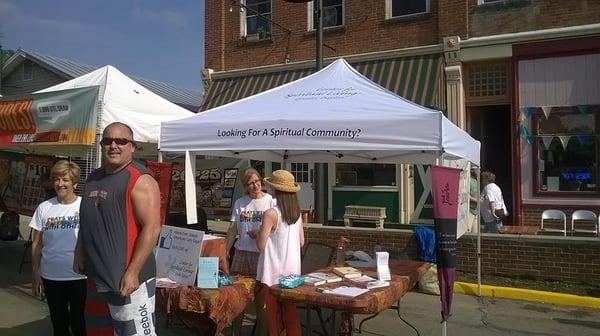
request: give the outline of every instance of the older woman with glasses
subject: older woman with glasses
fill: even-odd
[[[261,177],[257,170],[249,168],[242,172],[241,177],[241,181],[244,186],[247,194],[236,200],[232,212],[229,229],[227,235],[227,248],[228,252],[235,241],[235,249],[230,269],[231,274],[238,274],[256,278],[259,253],[256,241],[257,236],[262,220],[263,213],[274,206],[274,199],[268,194],[262,191],[262,186]],[[264,305],[260,296],[256,296],[257,320],[259,335],[265,335],[266,331],[266,318],[264,309]],[[241,317],[234,321],[234,329],[239,332],[241,327]],[[239,235],[237,242],[234,238]]]
[[[36,209],[29,226],[33,229],[32,258],[32,290],[34,295],[40,296],[42,287],[48,303],[54,336],[71,335],[85,335],[84,307],[86,299],[86,276],[74,272],[72,267],[74,258],[74,252],[79,229],[79,211],[81,200],[74,192],[79,181],[80,169],[77,164],[64,160],[60,160],[51,168],[50,176],[57,196],[41,203]]]

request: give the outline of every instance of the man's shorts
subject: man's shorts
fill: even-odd
[[[156,283],[154,277],[144,283],[128,297],[122,297],[120,293],[110,292],[98,293],[93,280],[88,279],[88,289],[86,306],[85,310],[87,331],[87,336],[100,336],[117,335],[121,336],[138,335],[156,335],[155,330],[155,287]]]

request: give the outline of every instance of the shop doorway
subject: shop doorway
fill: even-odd
[[[482,170],[491,170],[496,176],[496,182],[500,187],[510,215],[505,224],[512,224],[512,215],[514,211],[512,183],[512,161],[511,150],[512,146],[511,137],[511,109],[510,105],[494,105],[490,106],[484,106],[468,107],[469,131],[470,135],[481,142],[481,166]]]

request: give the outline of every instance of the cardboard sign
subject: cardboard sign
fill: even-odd
[[[200,253],[201,244],[203,239],[204,231],[193,230],[170,226],[162,226],[157,248],[157,278],[167,278],[180,284],[189,285],[193,285],[196,279],[196,272],[198,268],[198,260]]]

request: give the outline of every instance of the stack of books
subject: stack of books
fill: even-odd
[[[362,275],[362,276],[357,278],[351,279],[352,284],[357,287],[363,288],[370,289],[385,287],[389,286],[389,282],[380,280],[377,279],[366,275]]]
[[[334,267],[332,271],[341,277],[348,279],[353,279],[358,278],[362,276],[362,272],[359,270],[353,267]]]

